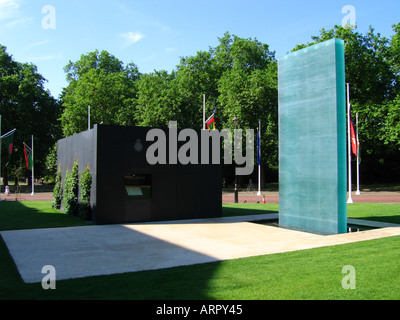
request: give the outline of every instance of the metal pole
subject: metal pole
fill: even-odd
[[[258,130],[259,140],[259,147],[257,156],[257,158],[259,153],[260,161],[260,162],[258,166],[258,191],[257,195],[260,196],[262,195],[261,190],[261,119],[259,119],[259,126]]]
[[[206,128],[205,119],[205,100],[206,102],[205,94],[203,94],[203,130],[207,129]]]
[[[90,130],[90,105],[88,105],[88,130]]]
[[[351,110],[350,103],[349,89],[349,85],[347,82],[347,95],[348,123],[347,125],[348,129],[348,198],[347,203],[353,203],[352,196],[351,191],[352,193],[351,186],[351,146],[350,119],[350,114]]]
[[[1,163],[1,149],[2,145],[1,138],[0,139],[0,177],[2,177],[2,172],[1,168],[2,170]],[[1,114],[0,116],[0,138],[1,136]],[[2,201],[1,198],[1,182],[0,185],[0,201]]]
[[[33,196],[35,195],[34,188],[34,147],[33,134],[31,139],[32,147],[32,191],[31,195]]]
[[[235,169],[235,183],[234,190],[234,203],[238,203],[238,180],[236,172],[236,167]],[[235,117],[233,120],[235,127],[234,138],[234,142],[237,132],[237,124],[238,120],[236,116]],[[235,146],[235,143],[234,144]]]

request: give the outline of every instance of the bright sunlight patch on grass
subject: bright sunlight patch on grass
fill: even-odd
[[[382,203],[354,203],[348,205],[348,218],[353,218],[377,221],[400,224],[400,204],[398,203],[380,204]]]

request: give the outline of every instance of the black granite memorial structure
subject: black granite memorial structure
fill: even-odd
[[[109,224],[143,222],[218,217],[222,216],[222,164],[201,164],[200,142],[198,151],[199,164],[160,164],[150,165],[146,158],[146,151],[155,142],[146,140],[147,133],[154,128],[107,125],[96,125],[91,129],[58,141],[58,160],[64,181],[66,170],[71,171],[74,161],[78,161],[80,175],[88,165],[92,176],[91,202],[92,218],[96,224]],[[167,150],[169,150],[169,128],[161,129],[166,135]],[[177,142],[178,148],[186,142]]]

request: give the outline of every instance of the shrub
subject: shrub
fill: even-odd
[[[62,176],[60,165],[56,175],[56,177],[55,184],[53,192],[53,199],[52,208],[55,209],[59,210],[60,209],[63,195]]]
[[[92,178],[89,167],[87,165],[86,167],[80,178],[79,185],[80,191],[80,195],[79,216],[82,218],[86,220],[90,220],[91,218],[90,198],[91,194]]]
[[[78,215],[78,189],[79,185],[78,176],[78,163],[79,162],[75,161],[72,169],[70,174],[67,169],[66,173],[64,189],[64,199],[63,203],[65,212],[68,214],[76,216]]]

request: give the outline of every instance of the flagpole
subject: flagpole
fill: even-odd
[[[1,138],[0,139],[0,177],[2,177],[2,172],[1,168],[2,170],[1,163],[1,149],[2,145]],[[1,114],[0,117],[0,138],[1,136],[1,122],[2,118],[1,120]],[[0,185],[0,201],[2,201],[1,196],[1,182]]]
[[[258,132],[259,138],[258,136],[259,142],[257,158],[259,157],[260,158],[260,162],[258,164],[258,191],[257,196],[261,196],[262,195],[261,190],[261,119],[259,119],[259,125]]]
[[[1,138],[3,139],[8,137],[13,134],[16,130],[17,129],[14,129],[10,131],[1,136],[0,137]]]
[[[356,195],[360,195],[361,194],[360,189],[360,181],[359,164],[360,166],[359,159],[359,145],[358,128],[358,113],[356,113],[356,133],[357,151],[357,188]]]
[[[32,137],[32,142],[31,140],[32,144],[32,191],[31,195],[33,196],[35,195],[34,188],[34,147],[33,134]]]
[[[205,99],[205,94],[203,94],[203,130],[207,129],[206,128],[205,126],[206,126],[205,122],[206,123],[205,119],[206,121],[205,116],[205,103],[206,97]]]
[[[347,84],[347,99],[348,119],[348,198],[347,203],[353,203],[351,185],[351,149],[350,124],[350,111],[351,113],[350,106],[349,86],[348,82]]]

